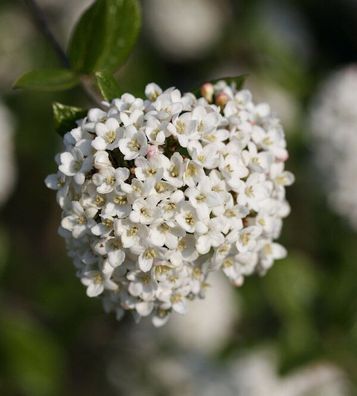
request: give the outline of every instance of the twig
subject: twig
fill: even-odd
[[[66,67],[70,67],[68,58],[52,32],[49,28],[48,20],[47,20],[46,16],[35,0],[24,0],[31,12],[35,23],[39,31],[44,35],[55,51],[62,64]]]
[[[54,50],[63,66],[70,69],[70,63],[68,58],[66,54],[59,43],[51,30],[50,30],[48,21],[44,13],[35,0],[24,0],[31,12],[34,21],[39,31],[43,34]],[[90,81],[87,77],[83,77],[80,79],[83,90],[89,99],[94,102],[97,106],[102,107],[102,100],[99,96],[91,87]]]

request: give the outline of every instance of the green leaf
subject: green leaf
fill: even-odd
[[[113,72],[124,62],[130,53],[136,41],[140,29],[141,21],[140,9],[137,0],[97,0],[82,16],[75,28],[71,38],[68,51],[70,60],[72,65],[75,70],[85,73],[105,70]]]
[[[59,344],[48,329],[27,315],[19,312],[13,309],[7,311],[1,307],[0,324],[0,353],[2,357],[2,367],[6,366],[6,371],[9,381],[15,385],[17,389],[16,393],[31,396],[56,396],[62,394],[61,390],[64,378],[65,356]]]
[[[243,86],[245,81],[248,76],[247,74],[243,74],[243,75],[232,77],[223,77],[208,81],[204,82],[206,83],[210,83],[214,85],[220,81],[224,81],[229,85],[234,85],[237,90],[241,90]],[[197,88],[192,91],[195,96],[198,97],[202,96],[201,93],[201,87]],[[202,86],[204,83],[200,85]]]
[[[39,69],[41,70],[36,70],[26,73],[17,80],[14,84],[14,88],[23,88],[35,90],[50,91],[56,91],[65,90],[74,86],[79,83],[79,78],[73,71],[66,69]]]
[[[53,104],[53,112],[56,132],[62,136],[69,131],[77,126],[76,121],[79,119],[84,118],[87,114],[87,110],[82,109],[77,107],[63,105],[63,104],[57,102]]]
[[[95,75],[97,84],[100,91],[102,95],[105,100],[110,101],[115,98],[117,98],[121,95],[121,91],[119,86],[116,80],[112,74],[108,72],[104,71],[100,71],[102,72],[96,72]]]
[[[283,317],[298,317],[307,313],[311,308],[314,300],[317,293],[319,280],[318,275],[314,270],[314,266],[309,257],[304,255],[299,252],[290,252],[288,258],[276,264],[264,279],[264,283],[266,290],[268,299],[279,315]]]

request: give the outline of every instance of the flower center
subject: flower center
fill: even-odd
[[[129,149],[132,151],[139,151],[140,147],[140,145],[137,140],[137,138],[136,140],[135,138],[131,140],[128,144]]]
[[[157,256],[155,250],[153,248],[149,248],[148,250],[147,248],[144,254],[144,257],[147,259],[153,259]]]
[[[123,205],[127,204],[127,197],[123,195],[117,195],[114,199],[114,203],[118,205]]]
[[[170,176],[175,178],[178,177],[179,174],[177,166],[173,165],[172,167],[171,165],[170,172]]]
[[[178,122],[177,120],[176,127],[177,133],[182,134],[185,132],[186,125],[185,124],[185,123],[179,120]]]
[[[96,195],[95,200],[96,205],[99,206],[103,206],[105,202],[105,198],[99,195]]]
[[[115,141],[116,137],[116,132],[112,130],[112,131],[107,132],[105,135],[105,139],[106,143],[111,144]]]
[[[195,221],[194,222],[194,218],[192,214],[193,213],[187,213],[185,217],[185,220],[188,225],[194,225]]]
[[[128,231],[128,233],[127,231],[128,236],[132,237],[137,235],[138,231],[138,227],[136,226],[132,226]]]

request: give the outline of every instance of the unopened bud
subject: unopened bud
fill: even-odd
[[[210,104],[213,100],[214,90],[214,88],[213,84],[209,83],[206,83],[202,85],[200,91],[202,97],[204,97]]]
[[[158,147],[154,145],[148,145],[147,155],[147,159],[148,157],[149,159],[155,157],[158,153]]]
[[[229,99],[228,95],[226,93],[222,92],[217,95],[216,96],[215,103],[222,108],[226,105]]]

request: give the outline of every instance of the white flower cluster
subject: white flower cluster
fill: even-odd
[[[315,142],[314,146],[317,156],[317,164],[325,177],[331,206],[338,213],[346,218],[356,230],[357,228],[357,189],[355,184],[357,168],[357,65],[351,65],[333,74],[324,82],[315,99],[312,108],[310,120],[310,126]]]
[[[228,1],[224,0],[217,1],[213,0],[147,0],[143,2],[145,23],[149,38],[164,55],[177,61],[199,59],[212,49],[212,47],[218,43],[223,34],[228,21],[233,12]]]
[[[0,205],[4,204],[13,190],[16,180],[16,168],[14,154],[14,121],[7,107],[0,101]]]
[[[206,279],[210,272],[221,269],[235,285],[241,285],[245,276],[255,272],[264,273],[275,260],[285,256],[285,249],[272,241],[279,236],[283,218],[289,213],[289,207],[285,199],[285,186],[293,183],[293,175],[284,170],[284,162],[288,157],[283,129],[266,104],[254,105],[249,90],[238,91],[222,81],[214,85],[206,84],[201,88],[202,97],[198,99],[191,93],[182,95],[179,90],[171,88],[163,92],[155,83],[146,87],[146,101],[127,94],[106,104],[107,110],[92,109],[84,119],[78,121],[78,127],[64,135],[65,150],[57,156],[58,172],[46,178],[47,187],[57,190],[57,200],[63,211],[60,233],[66,240],[69,254],[73,259],[82,283],[87,286],[87,294],[91,297],[101,295],[106,311],[115,311],[119,319],[126,309],[132,311],[137,319],[151,315],[154,325],[159,326],[165,323],[171,311],[184,314],[188,300],[203,296],[207,285]]]

